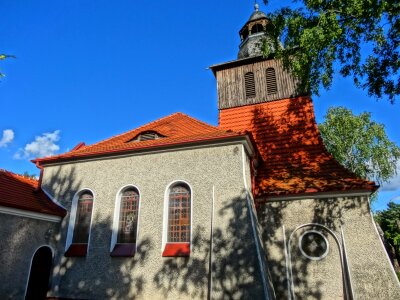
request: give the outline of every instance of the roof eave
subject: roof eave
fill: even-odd
[[[317,198],[317,199],[337,197],[356,196],[367,195],[369,196],[376,191],[379,187],[379,185],[373,185],[373,186],[362,188],[347,189],[334,191],[320,191],[314,192],[292,193],[283,193],[279,195],[275,195],[271,194],[263,193],[255,197],[257,203],[263,203],[271,201],[299,200]]]
[[[132,153],[138,153],[152,151],[156,149],[165,150],[177,148],[186,148],[184,147],[207,145],[217,143],[222,143],[240,141],[240,140],[245,141],[244,145],[245,145],[246,150],[250,156],[254,155],[256,151],[253,143],[252,138],[247,132],[242,134],[233,135],[214,138],[210,138],[193,141],[173,143],[170,143],[162,145],[150,145],[150,146],[132,149],[119,149],[86,153],[80,155],[67,157],[60,157],[38,158],[31,161],[41,165],[43,165],[61,162],[65,162],[81,160],[98,158],[103,157],[124,155]]]
[[[262,55],[257,55],[259,56],[255,56],[238,59],[222,63],[212,65],[207,68],[210,69],[211,69],[214,75],[215,75],[217,71],[228,68],[229,67],[238,66],[248,64],[259,61],[268,60]]]

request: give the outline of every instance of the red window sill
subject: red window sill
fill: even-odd
[[[114,247],[110,254],[110,256],[115,257],[132,257],[135,255],[136,249],[136,244],[132,243],[123,244],[119,244],[117,243]]]
[[[88,244],[71,244],[67,250],[64,255],[66,257],[84,257],[88,254],[87,253]]]
[[[186,257],[190,256],[190,243],[167,243],[162,254],[163,257]]]

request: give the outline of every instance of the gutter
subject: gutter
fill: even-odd
[[[182,148],[193,145],[205,145],[209,144],[213,142],[233,142],[242,140],[246,140],[246,147],[247,152],[251,155],[256,151],[252,139],[252,137],[247,133],[230,136],[225,136],[214,138],[207,138],[193,141],[181,142],[169,143],[158,145],[151,145],[146,147],[136,148],[105,150],[78,154],[75,156],[60,157],[60,156],[44,158],[38,158],[30,161],[36,164],[38,168],[44,164],[49,163],[53,163],[70,161],[79,160],[87,158],[94,158],[106,156],[114,156],[128,154],[132,153],[139,152],[149,151],[155,149],[165,149],[174,148],[180,145]]]

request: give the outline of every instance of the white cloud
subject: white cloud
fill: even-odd
[[[60,139],[60,130],[57,130],[51,133],[44,133],[40,136],[36,136],[34,141],[30,143],[26,144],[24,148],[20,148],[17,153],[13,154],[15,159],[27,159],[39,157],[44,157],[53,155],[61,148],[56,144]]]
[[[397,165],[397,175],[391,179],[389,183],[386,183],[382,184],[381,192],[382,191],[392,191],[400,189],[400,162],[398,162]]]
[[[400,196],[396,196],[391,199],[389,200],[396,203],[399,203],[400,201]]]
[[[6,146],[13,141],[14,137],[14,131],[10,129],[5,129],[4,131],[3,129],[3,134],[1,139],[0,142],[0,148],[4,147],[8,147]]]

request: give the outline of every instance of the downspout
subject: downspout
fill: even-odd
[[[212,299],[213,279],[213,239],[214,219],[214,213],[215,193],[215,187],[213,184],[212,195],[212,201],[211,218],[210,247],[209,267],[209,274],[208,291],[208,295],[207,299],[210,300]]]
[[[256,225],[253,214],[254,211],[251,202],[252,198],[250,197],[251,195],[250,191],[249,191],[246,179],[246,173],[245,169],[246,165],[245,163],[246,157],[244,145],[242,145],[242,166],[244,185],[246,192],[246,197],[252,229],[255,244],[256,248],[257,256],[259,264],[261,278],[263,287],[264,295],[264,299],[270,299],[270,294],[267,287],[267,282],[265,276],[265,271],[264,273],[265,268],[261,257],[260,245],[259,245],[257,232]]]
[[[255,154],[251,159],[250,169],[251,175],[251,192],[254,196],[256,193],[256,182],[257,170],[259,163],[259,159]],[[256,210],[258,210],[258,203],[255,203]]]
[[[36,192],[40,191],[42,182],[43,174],[43,166],[40,165],[38,161],[32,161],[35,162],[36,167],[40,169],[40,173],[39,177],[38,184],[37,188],[35,190]]]

